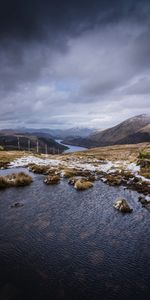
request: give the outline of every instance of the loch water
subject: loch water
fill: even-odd
[[[54,140],[58,143],[68,147],[68,149],[63,152],[66,153],[70,153],[83,151],[88,149],[87,148],[79,146],[76,146],[65,144],[61,141],[63,140],[58,139]]]
[[[77,191],[63,178],[58,185],[46,186],[43,182],[43,176],[31,173],[34,180],[30,186],[0,190],[0,295],[4,295],[4,291],[10,288],[10,299],[35,299],[39,300],[56,299],[75,300],[79,299],[98,300],[126,300],[146,300],[150,298],[150,214],[138,201],[138,193],[121,187],[111,187],[100,181],[96,181],[92,189],[81,192]],[[113,204],[117,197],[124,197],[133,209],[133,214],[121,214],[113,208]],[[24,205],[19,208],[10,208],[17,201]],[[12,172],[17,170],[7,170],[2,173]],[[15,294],[15,298],[11,297],[11,292]]]

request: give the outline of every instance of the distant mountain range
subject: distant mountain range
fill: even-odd
[[[11,149],[9,150],[17,149],[26,150],[30,149],[33,151],[37,151],[37,147],[39,148],[39,152],[46,153],[44,152],[52,153],[63,152],[67,147],[62,144],[56,143],[58,142],[54,140],[60,139],[64,144],[84,147],[89,148],[96,147],[113,145],[118,144],[132,144],[144,142],[150,142],[150,115],[145,114],[130,118],[119,124],[111,128],[104,130],[95,130],[87,128],[73,128],[64,130],[58,129],[48,129],[18,128],[14,130],[10,129],[0,130],[0,145],[5,149]]]
[[[23,127],[25,128],[7,129],[0,130],[0,146],[7,150],[29,150],[37,152],[37,146],[39,150],[39,152],[44,153],[48,152],[49,153],[61,153],[69,148],[65,146],[54,141],[58,139],[62,140],[70,136],[72,137],[70,138],[74,138],[77,136],[83,138],[84,138],[90,135],[94,130],[86,128],[73,128],[64,130],[58,129],[49,129],[45,128],[39,129],[29,128]]]
[[[52,129],[44,128],[40,129],[28,128],[20,128],[14,129],[18,132],[25,133],[30,133],[38,135],[42,134],[46,135],[47,134],[53,138],[56,139],[63,139],[67,137],[87,137],[94,132],[95,132],[96,129],[85,128],[73,127],[75,128],[65,129]]]
[[[144,142],[150,142],[150,115],[143,114],[143,115],[136,116],[126,120],[123,122],[111,128],[105,130],[99,131],[97,131],[89,135],[88,137],[84,138],[78,138],[80,137],[74,138],[67,138],[62,141],[66,144],[76,145],[79,146],[91,148],[92,147],[106,146],[118,144],[132,144]]]

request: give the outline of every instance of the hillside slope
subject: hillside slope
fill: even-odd
[[[59,144],[47,134],[38,133],[33,135],[34,134],[23,134],[12,131],[8,130],[10,131],[0,131],[0,145],[6,150],[29,150],[35,152],[37,152],[37,147],[40,154],[41,153],[60,153],[69,148],[66,147],[66,146]]]
[[[126,137],[123,139],[117,142],[116,144],[135,144],[145,142],[150,142],[150,124],[146,126],[141,129],[135,133]]]
[[[126,120],[123,122],[111,128],[102,131],[96,132],[85,139],[80,138],[72,139],[74,138],[69,139],[65,139],[64,143],[69,144],[76,145],[91,148],[91,147],[106,146],[118,144],[132,143],[149,142],[149,130],[148,132],[149,127],[147,127],[150,123],[150,115],[143,114],[145,115],[142,115],[136,116]]]

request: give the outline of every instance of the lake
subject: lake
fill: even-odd
[[[88,149],[83,147],[78,146],[74,146],[62,143],[62,140],[58,139],[54,140],[58,143],[59,143],[68,147],[70,149],[65,150],[64,153],[69,153],[83,151]]]
[[[0,291],[10,289],[10,297],[0,298],[5,300],[10,299],[15,290],[15,300],[26,299],[36,299],[40,300],[55,299],[62,299],[113,300],[135,300],[149,299],[150,293],[150,240],[149,236],[150,226],[150,214],[138,201],[138,193],[121,187],[111,187],[100,181],[95,182],[94,188],[86,191],[79,192],[69,185],[66,179],[62,179],[60,184],[52,186],[43,185],[43,175],[36,175],[31,173],[34,180],[31,186],[16,188],[12,188],[0,191],[0,271]],[[124,197],[133,209],[133,213],[124,215],[113,208],[113,204],[117,197]],[[17,208],[10,208],[14,202],[21,202],[24,206]],[[21,171],[19,169],[1,171],[1,175],[14,171]]]

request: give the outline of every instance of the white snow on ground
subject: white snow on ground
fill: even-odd
[[[138,166],[134,163],[128,163],[125,161],[115,161],[117,162],[107,161],[103,162],[99,161],[99,163],[96,159],[97,164],[95,167],[93,164],[95,161],[90,160],[90,161],[82,159],[74,159],[72,158],[66,161],[65,158],[63,161],[63,158],[59,159],[48,159],[46,158],[44,159],[33,156],[25,156],[27,157],[22,157],[10,163],[10,168],[23,167],[25,167],[32,163],[34,164],[41,165],[45,165],[56,166],[60,164],[61,164],[66,167],[82,169],[82,170],[95,171],[97,170],[108,173],[113,173],[117,170],[123,169],[129,171],[137,177],[144,181],[150,182],[150,179],[148,179],[142,176],[138,175],[138,173],[140,170],[140,166]]]
[[[30,163],[41,165],[46,165],[57,166],[60,162],[60,160],[52,159],[42,159],[37,157],[31,156],[27,156],[29,157],[22,157],[10,163],[9,167],[11,168],[22,167],[28,166],[28,164],[32,164]]]
[[[127,170],[128,170],[135,174],[140,171],[140,166],[138,166],[134,163],[131,163],[127,165]]]

